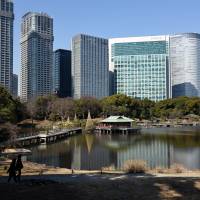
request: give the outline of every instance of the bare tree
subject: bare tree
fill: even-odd
[[[28,113],[31,119],[31,136],[33,133],[33,121],[34,117],[36,114],[36,109],[37,111],[35,104],[35,102],[33,101],[29,101],[26,105]]]
[[[58,99],[52,103],[51,107],[52,111],[54,114],[59,116],[60,117],[62,121],[67,119],[69,115],[71,118],[74,114],[75,107],[74,105],[74,101],[72,99],[68,98],[65,99]]]

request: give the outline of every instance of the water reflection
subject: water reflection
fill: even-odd
[[[126,135],[99,135],[94,134],[80,135],[58,143],[44,146],[32,147],[33,155],[28,158],[28,160],[49,165],[77,169],[86,169],[90,170],[99,169],[102,167],[114,165],[118,169],[122,168],[126,160],[133,160],[135,159],[146,160],[148,164],[151,168],[158,167],[169,167],[174,163],[182,164],[190,169],[200,169],[200,129],[183,131],[167,129],[167,134],[164,129],[157,133],[153,130],[147,130],[141,135],[134,136]]]
[[[200,148],[190,148],[183,150],[183,148],[175,148],[174,153],[174,160],[176,163],[180,163],[184,165],[187,169],[200,169]]]

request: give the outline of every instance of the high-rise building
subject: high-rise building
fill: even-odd
[[[48,95],[52,93],[52,76],[53,54],[53,39],[54,41],[53,32],[53,19],[45,13],[41,13],[29,12],[22,17],[21,32],[21,74],[20,95],[22,100],[25,101],[35,98],[38,96]]]
[[[109,66],[108,59],[108,40],[106,39],[90,36],[81,34],[76,36],[72,40],[72,80],[73,98],[79,98],[85,96],[89,96],[98,98],[102,98],[109,95],[109,69],[108,64]]]
[[[109,71],[109,96],[111,96],[115,94],[114,87],[115,89],[114,84],[114,72],[113,71]]]
[[[11,92],[12,92],[12,82],[13,64],[13,25],[14,17],[13,4],[12,0],[0,0],[0,84],[4,86]]]
[[[169,51],[169,36],[147,36],[145,37],[141,37],[119,38],[109,40],[109,64],[110,70],[114,72],[114,91],[117,93],[125,94],[131,97],[142,99],[147,98],[151,100],[156,101],[163,100],[171,97],[171,81],[170,74]]]
[[[71,51],[62,49],[59,49],[54,52],[53,67],[53,93],[57,94],[58,96],[62,98],[67,97],[71,97],[71,57]]]
[[[170,38],[170,56],[172,72],[172,89],[173,97],[184,96],[188,96],[190,97],[195,96],[199,96],[200,98],[200,34],[192,33],[186,33],[184,34],[172,35]]]
[[[18,75],[14,74],[13,73],[12,86],[12,93],[15,98],[18,97]]]

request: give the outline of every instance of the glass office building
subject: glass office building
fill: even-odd
[[[172,89],[173,97],[184,96],[186,96],[191,97],[196,96],[200,97],[200,34],[194,33],[183,33],[185,34],[181,34],[170,36],[170,56],[172,72]]]
[[[13,74],[12,85],[13,85],[12,90],[13,97],[16,97],[14,98],[18,97],[18,75],[17,74]]]
[[[53,63],[53,93],[62,98],[67,97],[71,97],[71,50],[59,49],[55,51],[54,50]]]
[[[86,96],[94,97],[99,99],[104,97],[109,96],[109,73],[108,68],[109,70],[108,53],[108,41],[107,39],[81,34],[80,34],[72,38],[72,89],[73,97],[77,99]]]
[[[154,101],[158,101],[166,99],[171,97],[171,92],[169,54],[169,36],[155,36],[151,37],[140,37],[126,38],[110,39],[109,42],[110,66],[110,70],[114,72],[114,87],[115,93],[121,94],[125,94],[129,96],[134,98],[143,99],[147,98]]]

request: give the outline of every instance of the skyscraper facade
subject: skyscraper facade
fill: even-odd
[[[195,96],[199,96],[200,98],[200,34],[194,33],[186,33],[184,34],[172,35],[170,38],[170,57],[172,72],[172,83],[173,97],[184,96],[188,96],[190,97]]]
[[[13,73],[12,86],[12,91],[13,97],[16,97],[14,98],[18,97],[18,75],[14,74]]]
[[[171,81],[170,74],[169,51],[169,36],[147,36],[145,37],[117,38],[109,40],[109,64],[110,70],[114,72],[114,91],[119,94],[120,93],[125,94],[131,97],[142,99],[147,98],[154,101],[158,101],[166,99],[171,97]]]
[[[84,96],[88,96],[95,97],[99,99],[109,95],[109,69],[108,64],[109,66],[108,57],[108,40],[106,39],[90,36],[81,34],[76,36],[72,39],[72,82],[73,98],[79,98]]]
[[[22,100],[25,101],[35,98],[38,96],[48,95],[52,93],[52,76],[53,54],[53,39],[54,41],[53,32],[53,19],[45,13],[39,13],[29,12],[23,16],[22,20],[21,29],[21,74],[20,95]]]
[[[53,93],[57,94],[58,96],[62,98],[67,97],[71,97],[71,57],[71,51],[62,49],[59,49],[54,52],[53,67]]]
[[[109,96],[111,96],[115,94],[114,87],[115,89],[114,83],[115,79],[114,78],[114,72],[113,71],[109,71]]]
[[[4,86],[11,92],[12,92],[12,82],[13,64],[13,25],[14,17],[13,4],[12,0],[0,0],[0,84]]]

